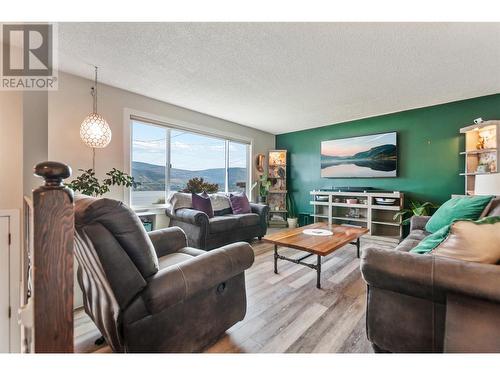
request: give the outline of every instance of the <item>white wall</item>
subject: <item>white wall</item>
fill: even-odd
[[[23,199],[23,97],[22,92],[8,91],[0,91],[0,192],[0,209],[22,209]]]
[[[41,91],[25,91],[23,94],[23,152],[23,185],[24,195],[31,196],[32,190],[38,187],[44,183],[43,179],[33,175],[33,168],[37,163],[48,160],[48,152],[48,93]]]
[[[276,145],[274,135],[234,123],[166,103],[106,85],[99,85],[99,99],[98,110],[106,119],[112,129],[112,141],[107,147],[96,151],[96,169],[97,175],[102,177],[104,173],[114,167],[125,170],[124,151],[124,110],[128,108],[156,116],[168,118],[204,127],[208,131],[212,130],[222,132],[235,133],[247,138],[253,139],[253,146],[252,165],[256,154],[261,153],[265,154]],[[92,81],[64,73],[59,73],[59,91],[49,92],[49,114],[48,155],[50,160],[59,161],[69,164],[73,170],[75,176],[78,168],[91,168],[92,162],[91,149],[84,145],[79,136],[79,128],[82,121],[91,111],[92,107],[90,92]],[[116,188],[110,192],[109,197],[124,200],[124,189]],[[257,175],[255,169],[253,175]]]
[[[10,247],[9,272],[10,285],[1,285],[0,288],[9,288],[10,303],[13,313],[10,322],[10,352],[20,352],[20,329],[17,323],[16,312],[19,308],[20,294],[19,286],[20,272],[21,246],[20,240],[22,233],[22,228],[20,219],[23,205],[23,92],[0,91],[0,210],[6,214],[11,215],[10,220],[11,227],[9,231],[12,236],[12,243]]]

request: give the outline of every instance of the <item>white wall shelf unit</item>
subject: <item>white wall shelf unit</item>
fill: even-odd
[[[498,165],[500,145],[500,139],[499,135],[500,129],[500,120],[484,121],[478,124],[471,125],[460,129],[460,133],[465,135],[465,150],[459,153],[465,157],[465,166],[463,171],[459,176],[464,176],[465,182],[465,195],[474,195],[475,189],[476,176],[488,174],[498,173]]]
[[[402,230],[401,219],[394,220],[393,215],[404,207],[404,194],[398,191],[390,192],[356,192],[324,191],[318,190],[310,192],[312,199],[310,203],[313,207],[313,214],[314,222],[327,222],[330,224],[338,224],[355,226],[368,228],[370,232],[368,235],[377,238],[393,241],[399,241],[402,236]],[[390,199],[394,199],[393,203],[389,205],[381,204],[376,201],[381,198]],[[356,202],[346,202],[354,198]]]

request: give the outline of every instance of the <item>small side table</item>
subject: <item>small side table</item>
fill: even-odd
[[[139,218],[143,224],[147,232],[152,231],[156,229],[156,214],[155,212],[147,211],[138,211],[140,212],[136,212],[136,214]]]

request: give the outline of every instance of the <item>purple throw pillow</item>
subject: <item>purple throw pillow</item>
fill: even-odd
[[[251,209],[249,201],[245,193],[240,193],[242,194],[230,194],[229,199],[230,197],[230,204],[234,215],[235,214],[242,214],[251,213]]]
[[[205,192],[203,192],[203,193],[199,195],[194,193],[192,193],[192,205],[193,209],[200,211],[201,211],[207,214],[209,218],[213,218],[214,214],[211,202],[209,195]]]

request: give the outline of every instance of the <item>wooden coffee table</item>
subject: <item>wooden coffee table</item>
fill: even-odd
[[[362,228],[323,223],[316,223],[309,225],[292,229],[284,230],[264,237],[263,241],[274,244],[274,273],[278,273],[277,263],[278,259],[284,260],[309,267],[317,271],[317,288],[321,288],[321,267],[322,257],[326,256],[348,244],[356,245],[358,259],[360,248],[360,237],[368,232],[368,228]],[[286,257],[278,253],[278,246],[291,248],[307,252],[308,254],[296,259]],[[302,233],[306,229],[323,229],[332,231],[333,235],[321,236],[312,235]],[[317,256],[317,264],[306,263],[302,260],[314,255]]]

